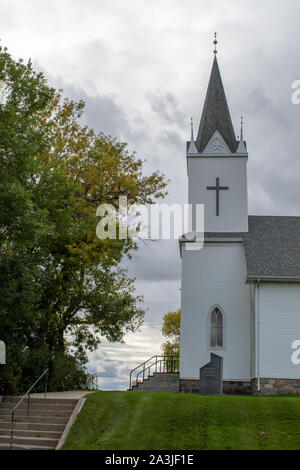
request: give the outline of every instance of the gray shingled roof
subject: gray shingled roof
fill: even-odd
[[[209,142],[216,131],[219,131],[232,153],[236,152],[238,144],[234,131],[226,98],[217,60],[215,56],[212,69],[207,92],[203,110],[197,138],[196,143],[198,149],[201,154]]]
[[[276,278],[280,279],[289,278],[295,278],[300,279],[300,217],[266,216],[249,216],[249,233],[244,235],[244,244],[247,268],[247,274],[248,278]]]
[[[206,233],[204,238],[242,238],[244,242],[244,247],[246,259],[247,275],[248,280],[256,279],[285,280],[300,280],[300,217],[280,216],[249,216],[249,233]]]

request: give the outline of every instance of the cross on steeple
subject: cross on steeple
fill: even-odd
[[[216,180],[216,186],[211,186],[207,187],[207,190],[215,190],[216,192],[216,216],[219,216],[220,214],[220,209],[219,211],[220,205],[220,200],[219,202],[220,194],[220,190],[227,190],[231,189],[227,186],[220,186],[220,178],[217,177]]]
[[[215,38],[213,43],[214,43],[215,48],[214,51],[215,56],[217,53],[217,45],[218,43],[217,38],[217,34],[215,31],[214,35],[214,39]]]

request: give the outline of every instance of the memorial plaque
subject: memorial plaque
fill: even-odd
[[[200,369],[200,394],[205,395],[218,395],[222,394],[223,390],[223,358],[212,353],[211,356],[211,361]]]
[[[4,342],[0,340],[0,364],[6,364],[6,349],[5,344]]]

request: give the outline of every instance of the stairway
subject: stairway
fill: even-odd
[[[13,449],[16,450],[54,450],[57,446],[65,428],[75,407],[79,399],[62,399],[30,398],[30,416],[27,422],[27,402],[21,404],[19,408],[15,411]],[[13,398],[6,398],[5,402],[0,402],[0,450],[10,450],[10,441],[11,419],[9,412],[18,402],[20,398],[15,397]]]
[[[150,375],[142,381],[132,386],[132,391],[143,392],[168,392],[179,393],[179,373],[162,373],[156,372]]]

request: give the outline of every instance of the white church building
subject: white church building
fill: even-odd
[[[223,358],[223,393],[251,393],[255,394],[300,393],[300,217],[248,216],[247,185],[247,170],[248,152],[242,130],[240,140],[236,138],[225,94],[215,51],[215,55],[198,133],[196,138],[187,143],[188,193],[189,204],[204,204],[204,246],[199,250],[189,235],[180,241],[182,261],[180,379],[180,391],[188,393],[199,388],[199,368],[210,362],[211,352]]]

